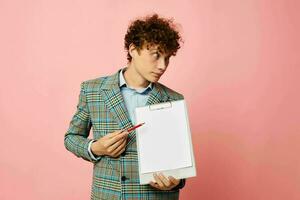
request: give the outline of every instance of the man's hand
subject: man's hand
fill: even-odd
[[[112,133],[110,133],[104,136],[95,142],[92,143],[91,148],[92,153],[99,156],[103,155],[107,155],[111,157],[118,157],[121,153],[125,151],[126,144],[127,140],[127,137],[129,133],[125,130],[124,131],[120,130]]]
[[[154,173],[154,178],[156,182],[157,183],[155,183],[151,181],[150,184],[153,187],[160,190],[170,190],[175,187],[180,183],[180,180],[175,178],[171,176],[168,177],[170,178],[166,178],[162,173],[156,174],[158,173]]]

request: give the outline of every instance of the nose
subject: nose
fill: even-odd
[[[159,60],[158,67],[161,71],[165,71],[168,65],[168,64],[165,60],[165,58],[162,58]]]

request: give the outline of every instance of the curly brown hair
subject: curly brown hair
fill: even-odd
[[[147,16],[143,19],[138,19],[132,22],[129,26],[127,32],[125,36],[125,48],[127,52],[127,60],[130,62],[132,58],[129,53],[129,48],[130,44],[134,44],[138,51],[144,48],[145,43],[148,50],[151,45],[159,45],[158,49],[162,52],[167,54],[171,56],[175,56],[177,51],[180,47],[179,42],[182,42],[182,38],[177,28],[173,22],[173,19],[169,19],[163,18],[158,16],[158,14],[154,14],[151,16]]]

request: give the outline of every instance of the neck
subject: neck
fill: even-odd
[[[129,63],[127,68],[126,69],[124,73],[124,78],[126,82],[130,87],[135,88],[144,88],[146,87],[151,83],[145,79],[141,76],[139,72],[137,72],[135,67],[134,67],[133,63]]]

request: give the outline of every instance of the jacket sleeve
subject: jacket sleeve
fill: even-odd
[[[69,127],[64,137],[64,144],[67,150],[71,152],[77,156],[83,158],[83,159],[92,162],[96,162],[91,157],[88,150],[89,144],[92,140],[93,139],[88,139],[89,133],[90,135],[90,130],[92,125],[91,121],[90,114],[87,104],[86,94],[85,87],[85,82],[81,83],[81,88],[79,97],[79,101],[77,106],[77,110],[72,119],[69,125]]]
[[[177,190],[181,189],[185,186],[186,180],[187,179],[181,179],[179,184],[171,190]]]

